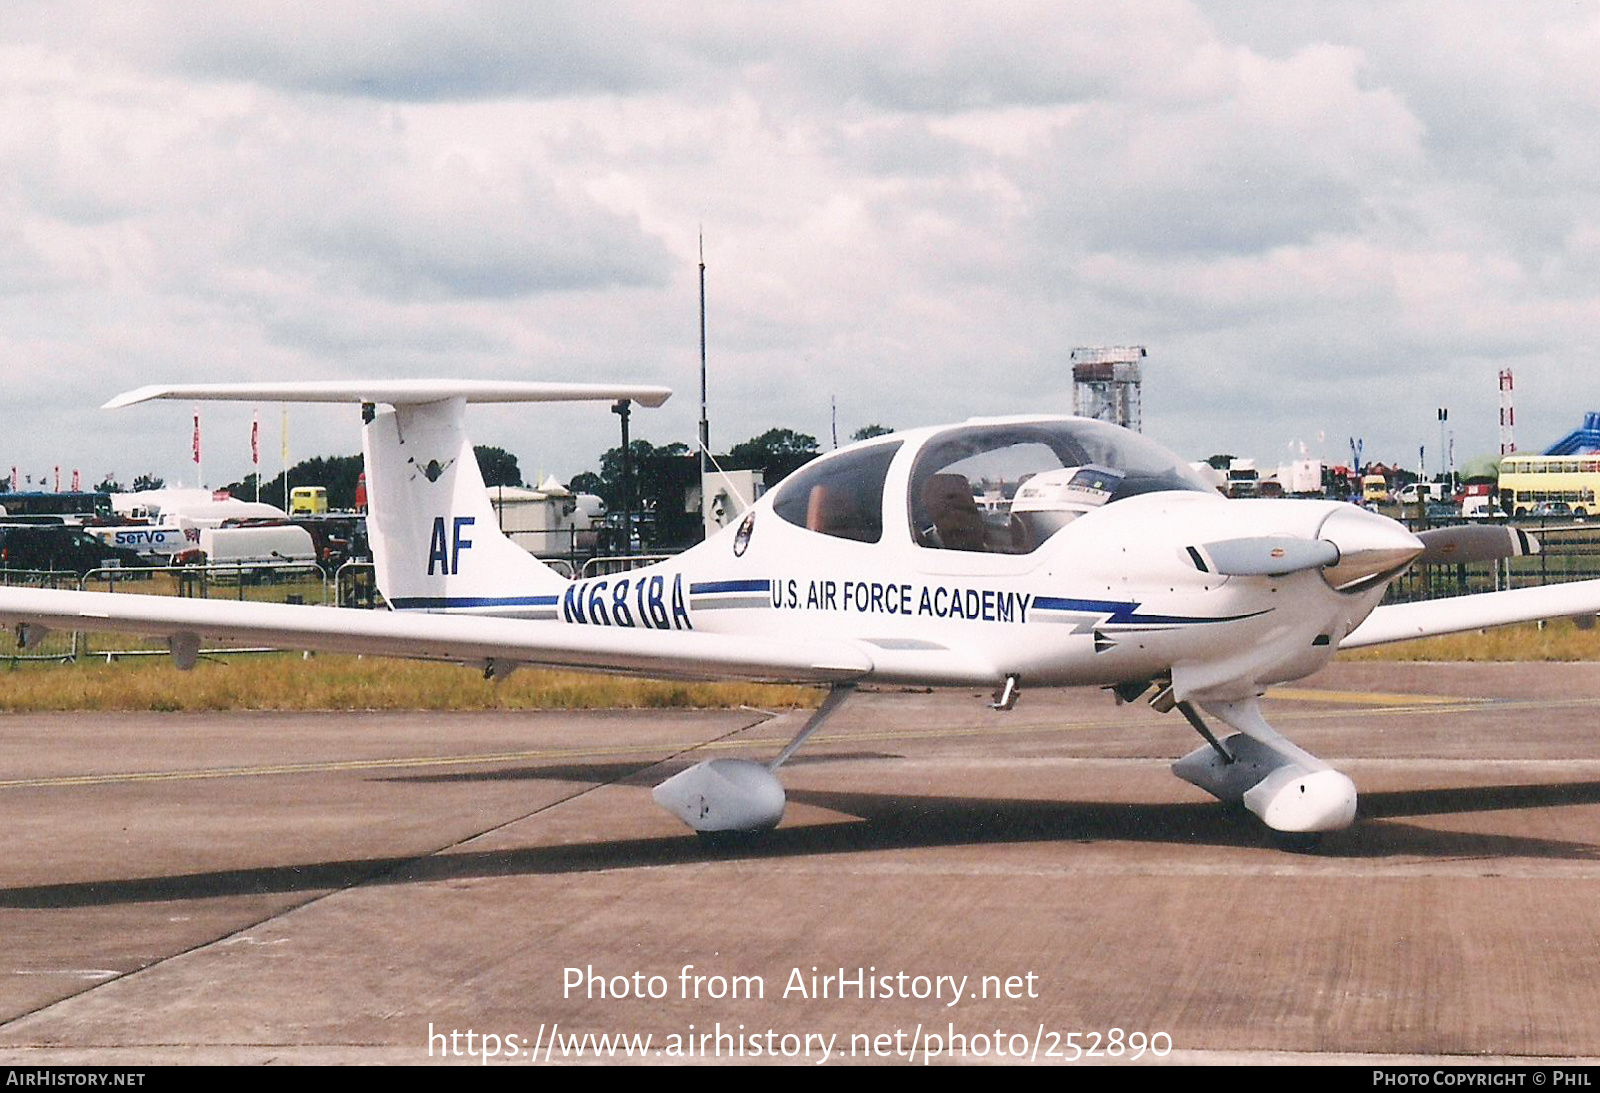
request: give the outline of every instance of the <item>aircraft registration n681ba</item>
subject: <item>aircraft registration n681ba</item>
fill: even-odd
[[[1600,612],[1600,580],[1379,607],[1388,583],[1412,564],[1492,559],[1537,549],[1523,533],[1503,527],[1453,527],[1413,535],[1396,522],[1340,501],[1223,499],[1176,456],[1143,436],[1102,422],[1072,417],[996,417],[874,438],[820,457],[798,470],[708,541],[674,558],[622,574],[569,582],[500,534],[466,429],[467,403],[623,399],[658,407],[671,393],[662,387],[471,381],[332,381],[147,387],[112,399],[110,408],[156,399],[343,402],[361,405],[376,578],[390,612],[82,592],[0,588],[0,618],[26,646],[52,627],[164,634],[177,664],[192,667],[203,639],[460,661],[496,677],[523,663],[685,678],[735,678],[828,684],[831,692],[800,732],[770,763],[720,757],[686,769],[655,788],[656,800],[701,834],[763,831],[780,822],[786,797],[775,772],[862,682],[995,688],[995,709],[1010,709],[1023,687],[1098,686],[1184,716],[1205,742],[1173,765],[1174,773],[1225,802],[1242,805],[1275,831],[1299,837],[1349,827],[1357,811],[1352,780],[1272,730],[1258,704],[1268,686],[1305,677],[1342,649],[1532,619]],[[975,484],[1021,483],[1011,498],[980,505]],[[1200,711],[1235,730],[1219,739]]]

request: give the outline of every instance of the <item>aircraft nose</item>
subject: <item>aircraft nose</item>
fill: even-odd
[[[1354,591],[1397,575],[1426,549],[1422,541],[1394,520],[1353,506],[1348,506],[1331,514],[1322,524],[1319,537],[1334,544],[1339,549],[1339,561],[1323,569],[1324,579],[1337,591]]]

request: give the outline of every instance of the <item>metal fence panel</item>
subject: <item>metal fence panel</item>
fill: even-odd
[[[585,578],[625,572],[674,557],[674,554],[666,553],[618,556],[604,556],[592,558],[586,561],[580,571],[579,576]]]
[[[332,601],[332,585],[325,571],[315,563],[276,563],[157,567],[145,569],[106,568],[88,571],[77,583],[84,591],[117,592],[273,603],[323,605]],[[119,632],[89,632],[80,634],[75,654],[115,658],[168,652],[166,638],[146,638]],[[263,651],[226,645],[202,646],[201,653]]]
[[[74,659],[78,650],[78,634],[69,632],[50,631],[39,643],[25,650],[17,643],[17,634],[11,630],[0,631],[0,655],[14,663],[24,661],[62,661]],[[79,575],[71,571],[53,571],[0,569],[0,584],[8,586],[51,589],[73,589],[78,587]]]

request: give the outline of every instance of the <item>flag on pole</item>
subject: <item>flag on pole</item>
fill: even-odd
[[[287,407],[285,403],[281,408],[281,456],[283,471],[284,510],[287,511],[289,506],[289,486],[287,461],[289,456],[289,441]]]
[[[255,482],[256,502],[260,501],[260,480],[259,465],[260,461],[259,440],[259,410],[253,411],[250,439],[251,460]]]

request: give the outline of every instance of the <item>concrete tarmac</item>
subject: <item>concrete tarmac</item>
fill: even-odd
[[[1225,1062],[1591,1061],[1600,1056],[1600,678],[1591,665],[1339,665],[1267,700],[1267,718],[1288,737],[1353,776],[1362,794],[1358,823],[1309,854],[1285,852],[1251,815],[1228,810],[1169,774],[1168,763],[1200,742],[1183,720],[1092,692],[1025,691],[1015,711],[992,713],[978,693],[879,691],[859,693],[784,769],[790,808],[780,829],[748,847],[708,849],[650,801],[649,787],[692,762],[724,754],[769,759],[805,719],[756,711],[449,714],[7,715],[0,725],[0,1064],[408,1062],[594,1061],[598,1035],[627,1035],[636,1060],[959,1061],[1122,1062]]]

